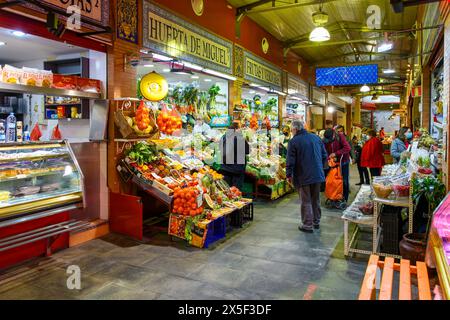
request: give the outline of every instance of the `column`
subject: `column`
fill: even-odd
[[[315,128],[314,124],[314,120],[312,111],[310,106],[307,106],[306,109],[306,121],[309,125],[309,130],[315,129],[316,130],[320,128]]]
[[[234,115],[234,106],[242,103],[242,90],[243,80],[239,79],[236,80],[232,82],[229,82],[229,102],[228,106],[229,110],[229,115],[233,117]]]
[[[346,125],[347,135],[350,136],[352,135],[352,129],[353,125],[352,116],[352,104],[347,103],[346,106]]]
[[[430,68],[428,65],[423,68],[422,73],[421,79],[422,87],[422,100],[421,123],[421,127],[430,130],[430,111],[431,105],[430,107],[431,97],[431,73]]]
[[[360,96],[356,96],[354,99],[354,106],[353,123],[361,124],[361,98]]]
[[[284,110],[286,106],[286,96],[278,95],[278,115],[279,125],[279,129],[281,129],[283,124],[283,120]]]

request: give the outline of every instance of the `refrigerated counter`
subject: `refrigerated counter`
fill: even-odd
[[[59,209],[69,205],[83,207],[84,191],[84,181],[83,176],[69,143],[65,140],[55,142],[30,142],[0,145],[0,221],[10,219],[44,211],[51,212],[52,209]]]

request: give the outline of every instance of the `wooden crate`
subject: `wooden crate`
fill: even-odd
[[[416,275],[418,286],[418,296],[419,300],[431,300],[431,293],[429,279],[426,264],[423,262],[417,262],[415,266],[411,266],[409,260],[401,259],[400,263],[394,263],[394,258],[390,257],[386,257],[384,261],[381,262],[378,255],[371,255],[369,261],[359,295],[359,300],[377,300],[376,284],[378,268],[382,269],[381,284],[378,296],[378,300],[392,300],[393,286],[394,272],[399,272],[400,274],[399,292],[398,296],[399,300],[412,300],[411,287],[411,277]]]

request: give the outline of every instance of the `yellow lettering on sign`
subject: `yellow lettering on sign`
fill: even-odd
[[[152,12],[148,12],[149,25],[148,34],[147,36],[149,40],[165,45],[167,48],[167,52],[174,56],[178,56],[181,54],[188,54],[216,64],[224,67],[231,68],[230,49],[207,38],[202,36],[157,15]]]
[[[281,87],[282,83],[281,82],[281,73],[274,70],[249,58],[246,58],[246,74],[253,77],[261,80]]]
[[[101,22],[102,20],[102,2],[106,0],[43,0],[42,2],[48,3],[58,7],[66,10],[70,6],[74,5],[79,7],[81,11],[82,16]]]

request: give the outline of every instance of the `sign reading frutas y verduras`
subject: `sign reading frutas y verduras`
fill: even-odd
[[[251,81],[262,84],[267,85],[277,90],[281,91],[282,83],[282,71],[274,66],[273,66],[262,59],[257,57],[249,52],[245,50],[245,79]]]
[[[175,57],[221,72],[232,74],[232,55],[233,47],[232,43],[214,35],[201,28],[193,25],[165,10],[155,5],[144,0],[144,15],[143,42],[145,47]]]
[[[300,79],[296,77],[289,75],[288,76],[288,94],[296,96],[300,96],[300,97],[308,99],[309,97],[309,84]]]

